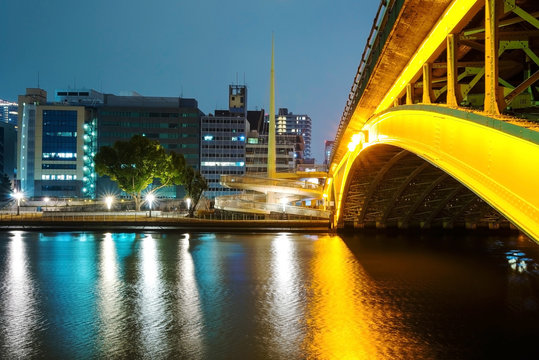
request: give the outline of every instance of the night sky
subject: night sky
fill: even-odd
[[[36,87],[39,72],[40,87],[49,92],[49,100],[53,100],[53,90],[64,88],[90,88],[107,93],[119,94],[124,91],[134,91],[147,96],[180,96],[197,99],[201,110],[205,113],[228,108],[228,85],[237,82],[248,86],[248,109],[269,109],[269,82],[272,31],[275,37],[276,108],[286,107],[292,112],[309,114],[313,121],[312,150],[319,164],[323,159],[323,140],[333,139],[378,6],[379,0],[200,0],[196,1],[172,0],[101,0],[85,1],[49,0],[2,0],[0,28],[3,46],[0,62],[0,98],[13,101],[29,87]]]

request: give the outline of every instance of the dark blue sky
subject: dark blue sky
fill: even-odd
[[[39,71],[41,87],[48,91],[50,100],[55,89],[72,87],[91,88],[107,93],[117,94],[123,91],[133,91],[150,96],[182,96],[196,98],[202,111],[207,113],[228,107],[228,85],[244,79],[248,87],[248,109],[262,108],[269,109],[269,80],[272,30],[275,35],[276,107],[286,107],[295,113],[308,113],[313,121],[312,149],[318,163],[323,161],[323,141],[334,137],[379,1],[375,0],[207,0],[96,0],[92,1],[54,0],[2,0],[2,19],[0,26],[4,46],[0,60],[0,98],[14,100],[28,88],[37,86],[37,75]]]

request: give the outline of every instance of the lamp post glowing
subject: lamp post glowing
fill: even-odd
[[[15,191],[12,196],[17,200],[17,215],[20,215],[20,204],[21,200],[23,197],[23,193],[18,191]]]
[[[47,206],[50,200],[50,199],[49,197],[45,197],[43,200],[45,204],[45,211],[47,211]]]
[[[186,202],[188,213],[189,217],[190,215],[190,210],[191,202],[191,198],[186,198]]]
[[[151,217],[151,215],[152,205],[155,199],[155,195],[154,197],[153,193],[150,193],[146,195],[146,201],[148,202],[149,206],[149,217]]]
[[[112,204],[114,200],[115,199],[111,196],[107,196],[105,197],[105,201],[107,208],[107,210],[110,211],[112,206]]]

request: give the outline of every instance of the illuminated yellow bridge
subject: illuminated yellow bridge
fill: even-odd
[[[539,242],[539,93],[537,85],[539,78],[539,2],[535,0],[485,0],[440,0],[427,2],[418,0],[383,0],[379,9],[341,120],[323,193],[334,212],[333,225],[338,228],[385,227],[468,227],[487,226],[491,228],[513,225]]]

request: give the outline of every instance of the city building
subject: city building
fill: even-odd
[[[18,121],[18,105],[19,104],[0,99],[0,122],[7,123],[16,126]]]
[[[331,152],[332,152],[334,144],[334,141],[328,140],[326,140],[324,144],[324,164],[327,165],[330,163]]]
[[[297,164],[302,163],[302,159],[304,147],[303,138],[299,135],[276,135],[276,170],[278,173],[289,172],[294,172]],[[246,173],[250,175],[267,175],[268,135],[261,135],[256,131],[250,131],[247,135],[247,142],[245,146],[246,168]]]
[[[19,125],[17,151],[17,173],[18,187],[28,197],[52,196],[57,197],[91,197],[95,187],[95,180],[86,176],[91,172],[86,168],[85,158],[92,157],[91,153],[96,150],[85,145],[85,138],[89,137],[87,124],[92,117],[84,106],[46,104],[47,93],[41,89],[27,89],[26,94],[19,96]]]
[[[0,122],[0,174],[6,174],[10,179],[14,183],[16,176],[16,162],[17,134],[16,127],[12,124],[8,123]]]
[[[249,123],[247,119],[247,87],[243,85],[229,85],[229,110],[216,110],[214,115],[205,116],[201,117],[200,140],[200,171],[207,181],[209,189],[203,193],[208,198],[212,199],[216,196],[238,194],[239,190],[228,188],[220,185],[220,175],[245,175],[245,152],[246,134],[249,130]]]
[[[303,158],[307,160],[312,158],[311,147],[311,142],[312,122],[310,117],[305,114],[294,114],[286,108],[280,108],[276,117],[276,135],[299,135],[303,138],[305,146],[303,156]],[[267,115],[266,117],[266,122],[269,122]]]
[[[175,97],[147,97],[136,94],[129,96],[119,96],[108,94],[102,94],[94,90],[80,89],[55,90],[55,103],[47,103],[47,93],[40,89],[27,89],[26,94],[19,96],[19,119],[21,119],[17,152],[17,178],[27,197],[40,196],[97,198],[106,193],[120,193],[115,183],[105,177],[98,179],[93,160],[100,146],[112,146],[117,140],[125,141],[138,134],[159,141],[166,149],[183,154],[187,163],[195,169],[199,169],[200,118],[202,114],[195,99],[187,99]],[[183,197],[184,189],[180,185],[161,189],[159,197]]]
[[[142,135],[154,140],[158,140],[165,149],[179,153],[183,155],[188,165],[198,171],[200,163],[200,119],[203,114],[198,108],[198,102],[194,99],[171,97],[149,97],[137,95],[133,96],[119,96],[106,94],[103,100],[103,105],[97,107],[97,139],[98,147],[105,146],[111,146],[117,141],[126,141],[135,135]],[[179,198],[184,196],[183,186],[174,186],[159,190],[159,197]],[[110,180],[99,178],[98,183],[98,193],[111,192],[116,187]]]

